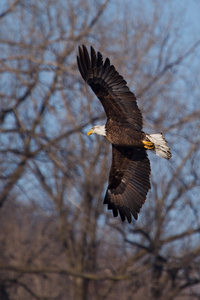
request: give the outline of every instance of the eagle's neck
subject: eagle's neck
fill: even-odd
[[[99,135],[106,136],[106,129],[105,125],[99,125],[95,126],[92,128],[94,134],[95,133]]]

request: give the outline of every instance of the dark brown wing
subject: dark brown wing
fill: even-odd
[[[136,220],[141,208],[145,201],[148,190],[151,188],[150,183],[150,163],[145,149],[133,148],[132,149],[121,147],[117,147],[113,145],[113,159],[111,168],[110,172],[109,183],[105,197],[104,204],[108,204],[108,209],[112,209],[114,217],[118,216],[118,211],[120,215],[123,222],[127,217],[129,224],[132,218],[131,215],[132,214]]]
[[[135,129],[142,130],[142,116],[140,111],[137,105],[135,96],[129,89],[126,82],[120,74],[116,71],[114,66],[110,64],[108,57],[103,64],[103,59],[100,52],[96,53],[92,46],[91,49],[91,59],[85,46],[81,48],[79,46],[79,56],[77,56],[77,61],[79,70],[83,78],[90,86],[101,102],[104,108],[107,118],[111,118],[116,121],[124,123],[126,121],[133,125]]]

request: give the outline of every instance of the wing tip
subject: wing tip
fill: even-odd
[[[111,192],[108,188],[104,199],[104,200],[103,204],[107,204],[107,208],[108,210],[112,210],[113,214],[113,217],[118,217],[119,214],[120,216],[120,217],[123,222],[127,219],[128,223],[131,223],[133,218],[136,220],[138,219],[138,215],[139,211],[133,210],[131,210],[126,206],[115,205],[112,201],[111,203]]]

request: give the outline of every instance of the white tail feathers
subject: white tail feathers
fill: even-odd
[[[158,133],[154,134],[146,134],[146,137],[153,143],[155,148],[154,149],[155,153],[159,156],[166,159],[170,159],[172,155],[171,154],[170,149],[162,133]]]

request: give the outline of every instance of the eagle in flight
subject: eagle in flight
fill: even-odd
[[[147,150],[153,151],[159,156],[166,159],[171,159],[171,154],[170,149],[162,133],[150,134],[146,134],[142,129],[143,124],[141,111],[138,108],[135,95],[131,92],[126,82],[123,78],[116,70],[107,57],[104,62],[101,52],[96,52],[92,46],[90,56],[87,49],[84,45],[79,48],[79,53],[77,57],[77,63],[81,76],[90,87],[99,99],[105,111],[107,118],[106,124],[94,126],[88,133],[88,135],[95,133],[104,136],[112,145],[112,163],[109,178],[109,182],[105,196],[104,202],[113,212],[114,217],[118,216],[118,212],[123,222],[126,218],[130,224],[133,216],[136,220],[141,208],[145,201],[148,190],[151,188],[150,181],[150,162],[147,155]]]

